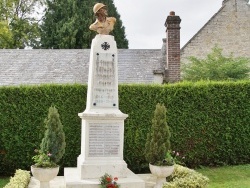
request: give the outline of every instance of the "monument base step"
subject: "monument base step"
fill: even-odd
[[[64,168],[64,178],[66,186],[66,188],[98,188],[100,187],[99,182],[100,184],[99,179],[85,179],[81,180],[78,173],[77,168]],[[125,178],[119,178],[117,182],[120,186],[120,188],[145,188],[145,182],[139,177],[131,171],[128,168],[127,170],[127,177]]]
[[[50,188],[66,188],[65,183],[64,177],[62,176],[58,176],[56,177],[52,180],[49,182],[50,186]],[[40,188],[40,184],[39,180],[36,179],[32,176],[29,183],[28,188]]]
[[[156,177],[151,174],[137,174],[137,176],[138,176],[145,181],[146,185],[145,188],[153,188],[155,184],[156,180]],[[66,188],[64,176],[57,176],[56,178],[50,181],[50,188]],[[37,180],[32,176],[29,184],[28,188],[40,188],[40,182]]]

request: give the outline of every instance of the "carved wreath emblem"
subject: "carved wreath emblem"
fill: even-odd
[[[109,50],[110,46],[108,42],[103,42],[105,43],[101,44],[102,49],[107,50]]]

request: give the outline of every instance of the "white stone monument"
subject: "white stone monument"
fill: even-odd
[[[93,39],[91,49],[90,63],[88,83],[87,104],[86,110],[79,115],[82,119],[82,133],[81,154],[78,158],[78,169],[81,175],[81,178],[99,178],[107,172],[110,172],[114,176],[126,177],[125,170],[127,165],[123,159],[123,147],[124,125],[124,121],[128,116],[119,111],[118,96],[117,54],[116,43],[112,35],[101,35],[99,34]]]
[[[81,153],[77,160],[77,168],[65,168],[64,171],[65,182],[67,188],[99,188],[99,179],[106,173],[119,178],[117,183],[121,185],[121,188],[145,188],[145,182],[127,168],[127,165],[123,158],[124,126],[124,121],[128,116],[127,114],[123,114],[119,109],[118,94],[118,78],[117,63],[118,63],[116,43],[113,36],[99,34],[93,39],[91,48],[89,72],[88,83],[87,103],[86,110],[78,115],[82,120],[81,145]]]

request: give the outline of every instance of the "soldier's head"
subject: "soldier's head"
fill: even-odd
[[[99,16],[107,16],[107,9],[106,5],[105,5],[102,3],[96,3],[93,8],[93,10],[94,14],[98,17]]]

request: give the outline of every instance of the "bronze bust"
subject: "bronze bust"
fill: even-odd
[[[96,17],[96,21],[92,24],[90,25],[89,29],[95,31],[100,34],[107,35],[114,29],[114,25],[116,21],[116,18],[112,17],[106,17],[108,16],[107,9],[106,5],[105,5],[101,3],[97,3],[93,8],[93,11]]]

